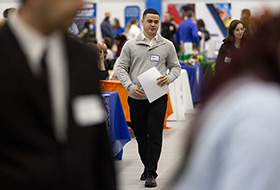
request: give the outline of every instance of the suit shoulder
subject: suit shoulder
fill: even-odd
[[[0,26],[0,39],[2,40],[6,38],[7,36],[7,31],[8,33],[7,28],[7,24],[3,24],[5,25]]]

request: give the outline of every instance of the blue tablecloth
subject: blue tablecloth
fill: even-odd
[[[182,62],[180,62],[181,68],[186,70],[188,74],[190,85],[192,97],[193,103],[196,103],[201,101],[201,95],[204,84],[204,76],[203,72],[202,67],[200,64],[192,65],[188,66],[186,65]]]
[[[108,116],[107,123],[108,131],[113,151],[113,155],[116,159],[121,160],[122,158],[122,150],[125,144],[131,140],[123,110],[118,93],[114,91],[105,91],[107,92],[102,92],[103,102]]]

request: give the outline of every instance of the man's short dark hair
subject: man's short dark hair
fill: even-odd
[[[144,17],[148,14],[155,14],[160,16],[160,15],[157,10],[156,10],[152,8],[149,8],[145,10],[142,16],[142,19],[144,19]]]
[[[181,8],[185,13],[190,10],[192,9],[188,6],[186,5],[182,6]]]
[[[191,10],[189,10],[186,12],[186,16],[189,18],[191,18],[194,14],[193,10],[189,9]]]

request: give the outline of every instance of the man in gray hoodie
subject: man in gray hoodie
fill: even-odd
[[[181,69],[175,48],[172,42],[164,38],[159,34],[157,33],[160,22],[160,15],[155,9],[146,9],[143,14],[141,22],[143,27],[143,32],[136,37],[126,42],[123,48],[117,64],[117,75],[122,84],[129,92],[128,102],[130,107],[130,114],[132,123],[138,144],[138,150],[142,162],[144,166],[144,171],[140,178],[141,180],[145,180],[145,187],[156,187],[157,185],[155,179],[158,176],[156,172],[158,163],[160,156],[162,144],[162,137],[163,125],[167,104],[167,95],[162,96],[150,104],[137,78],[141,74],[153,67],[156,67],[162,76],[157,79],[158,86],[168,85],[172,82],[180,75]],[[167,75],[167,69],[169,69],[169,73]]]

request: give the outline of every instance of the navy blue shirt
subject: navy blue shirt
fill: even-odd
[[[113,27],[108,20],[104,19],[102,23],[101,24],[101,28],[102,38],[108,37],[111,38],[112,42],[113,41],[115,36],[115,32]]]

